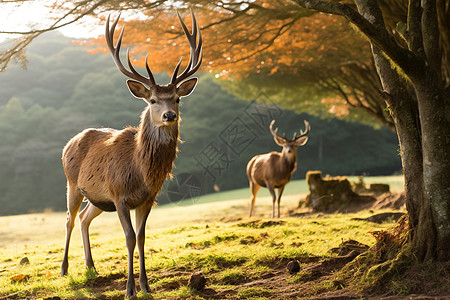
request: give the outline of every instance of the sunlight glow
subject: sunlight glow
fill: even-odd
[[[56,12],[52,11],[48,5],[52,3],[51,1],[44,1],[36,1],[20,2],[20,4],[12,2],[4,3],[6,2],[0,3],[0,32],[24,32],[32,30],[46,28],[56,21],[51,18],[58,16]],[[103,34],[103,26],[99,26],[97,19],[86,17],[80,22],[65,26],[59,30],[63,35],[74,38],[85,38],[96,37],[101,34]],[[19,37],[21,34],[16,34],[0,33],[0,42],[5,40]]]

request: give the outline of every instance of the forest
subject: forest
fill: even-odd
[[[27,69],[23,69],[20,64],[10,64],[7,71],[0,73],[0,215],[19,214],[46,210],[65,211],[65,178],[61,163],[61,152],[68,140],[83,129],[94,127],[109,127],[118,129],[138,125],[140,113],[145,107],[145,103],[132,97],[127,89],[124,76],[117,70],[109,54],[103,53],[89,54],[85,46],[74,43],[57,32],[51,32],[38,37],[27,49]],[[308,143],[299,149],[299,163],[293,179],[302,179],[308,170],[322,170],[323,174],[338,175],[389,175],[402,171],[396,135],[390,130],[336,119],[315,112],[286,110],[267,92],[262,92],[249,99],[248,95],[243,100],[236,97],[236,86],[232,94],[226,85],[207,72],[199,74],[199,84],[192,95],[182,100],[181,144],[172,180],[168,180],[158,200],[159,204],[177,201],[186,194],[178,190],[182,183],[189,183],[194,189],[188,193],[203,194],[249,186],[244,169],[250,158],[257,154],[280,150],[273,140],[268,128],[270,121],[275,118],[277,127],[289,137],[304,128],[303,120],[308,120],[312,128]],[[168,82],[167,73],[156,74],[157,82]]]

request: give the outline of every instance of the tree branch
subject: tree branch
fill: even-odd
[[[436,0],[431,1],[429,0],[422,0],[422,5],[423,11],[421,23],[422,24],[423,42],[423,46],[427,61],[430,67],[432,68],[440,75],[442,74],[441,69],[441,53],[439,45],[439,29],[437,13]]]
[[[361,14],[352,9],[348,5],[318,0],[294,0],[301,6],[307,8],[312,9],[331,14],[343,16],[353,24],[384,52],[396,65],[400,67],[407,76],[416,76],[417,73],[421,73],[425,67],[424,62],[416,57],[412,52],[399,46],[396,42],[395,38],[389,34],[385,27],[380,9],[375,1],[368,1],[356,0],[358,9],[365,8],[365,11]]]

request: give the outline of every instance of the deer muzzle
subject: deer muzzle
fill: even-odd
[[[165,123],[169,123],[173,122],[177,120],[177,114],[173,112],[167,112],[163,114],[163,122]]]

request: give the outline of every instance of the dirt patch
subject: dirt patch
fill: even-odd
[[[238,223],[237,222],[237,226],[241,227],[260,228],[264,228],[268,227],[279,226],[285,224],[285,221],[279,220],[271,220],[267,221],[261,220],[254,220],[250,221],[246,221]]]
[[[404,207],[406,199],[404,193],[384,193],[378,196],[376,202],[372,204],[371,209],[375,210],[384,209],[400,209]]]
[[[330,249],[330,253],[339,255],[343,256],[348,255],[353,251],[355,251],[358,255],[365,252],[369,250],[369,246],[363,244],[354,240],[349,240],[341,243],[338,247]]]
[[[80,286],[83,288],[89,288],[94,291],[98,291],[119,290],[126,290],[126,276],[127,275],[118,273],[116,274],[112,274],[108,276],[100,276],[100,275],[92,279],[87,281],[84,285]]]

